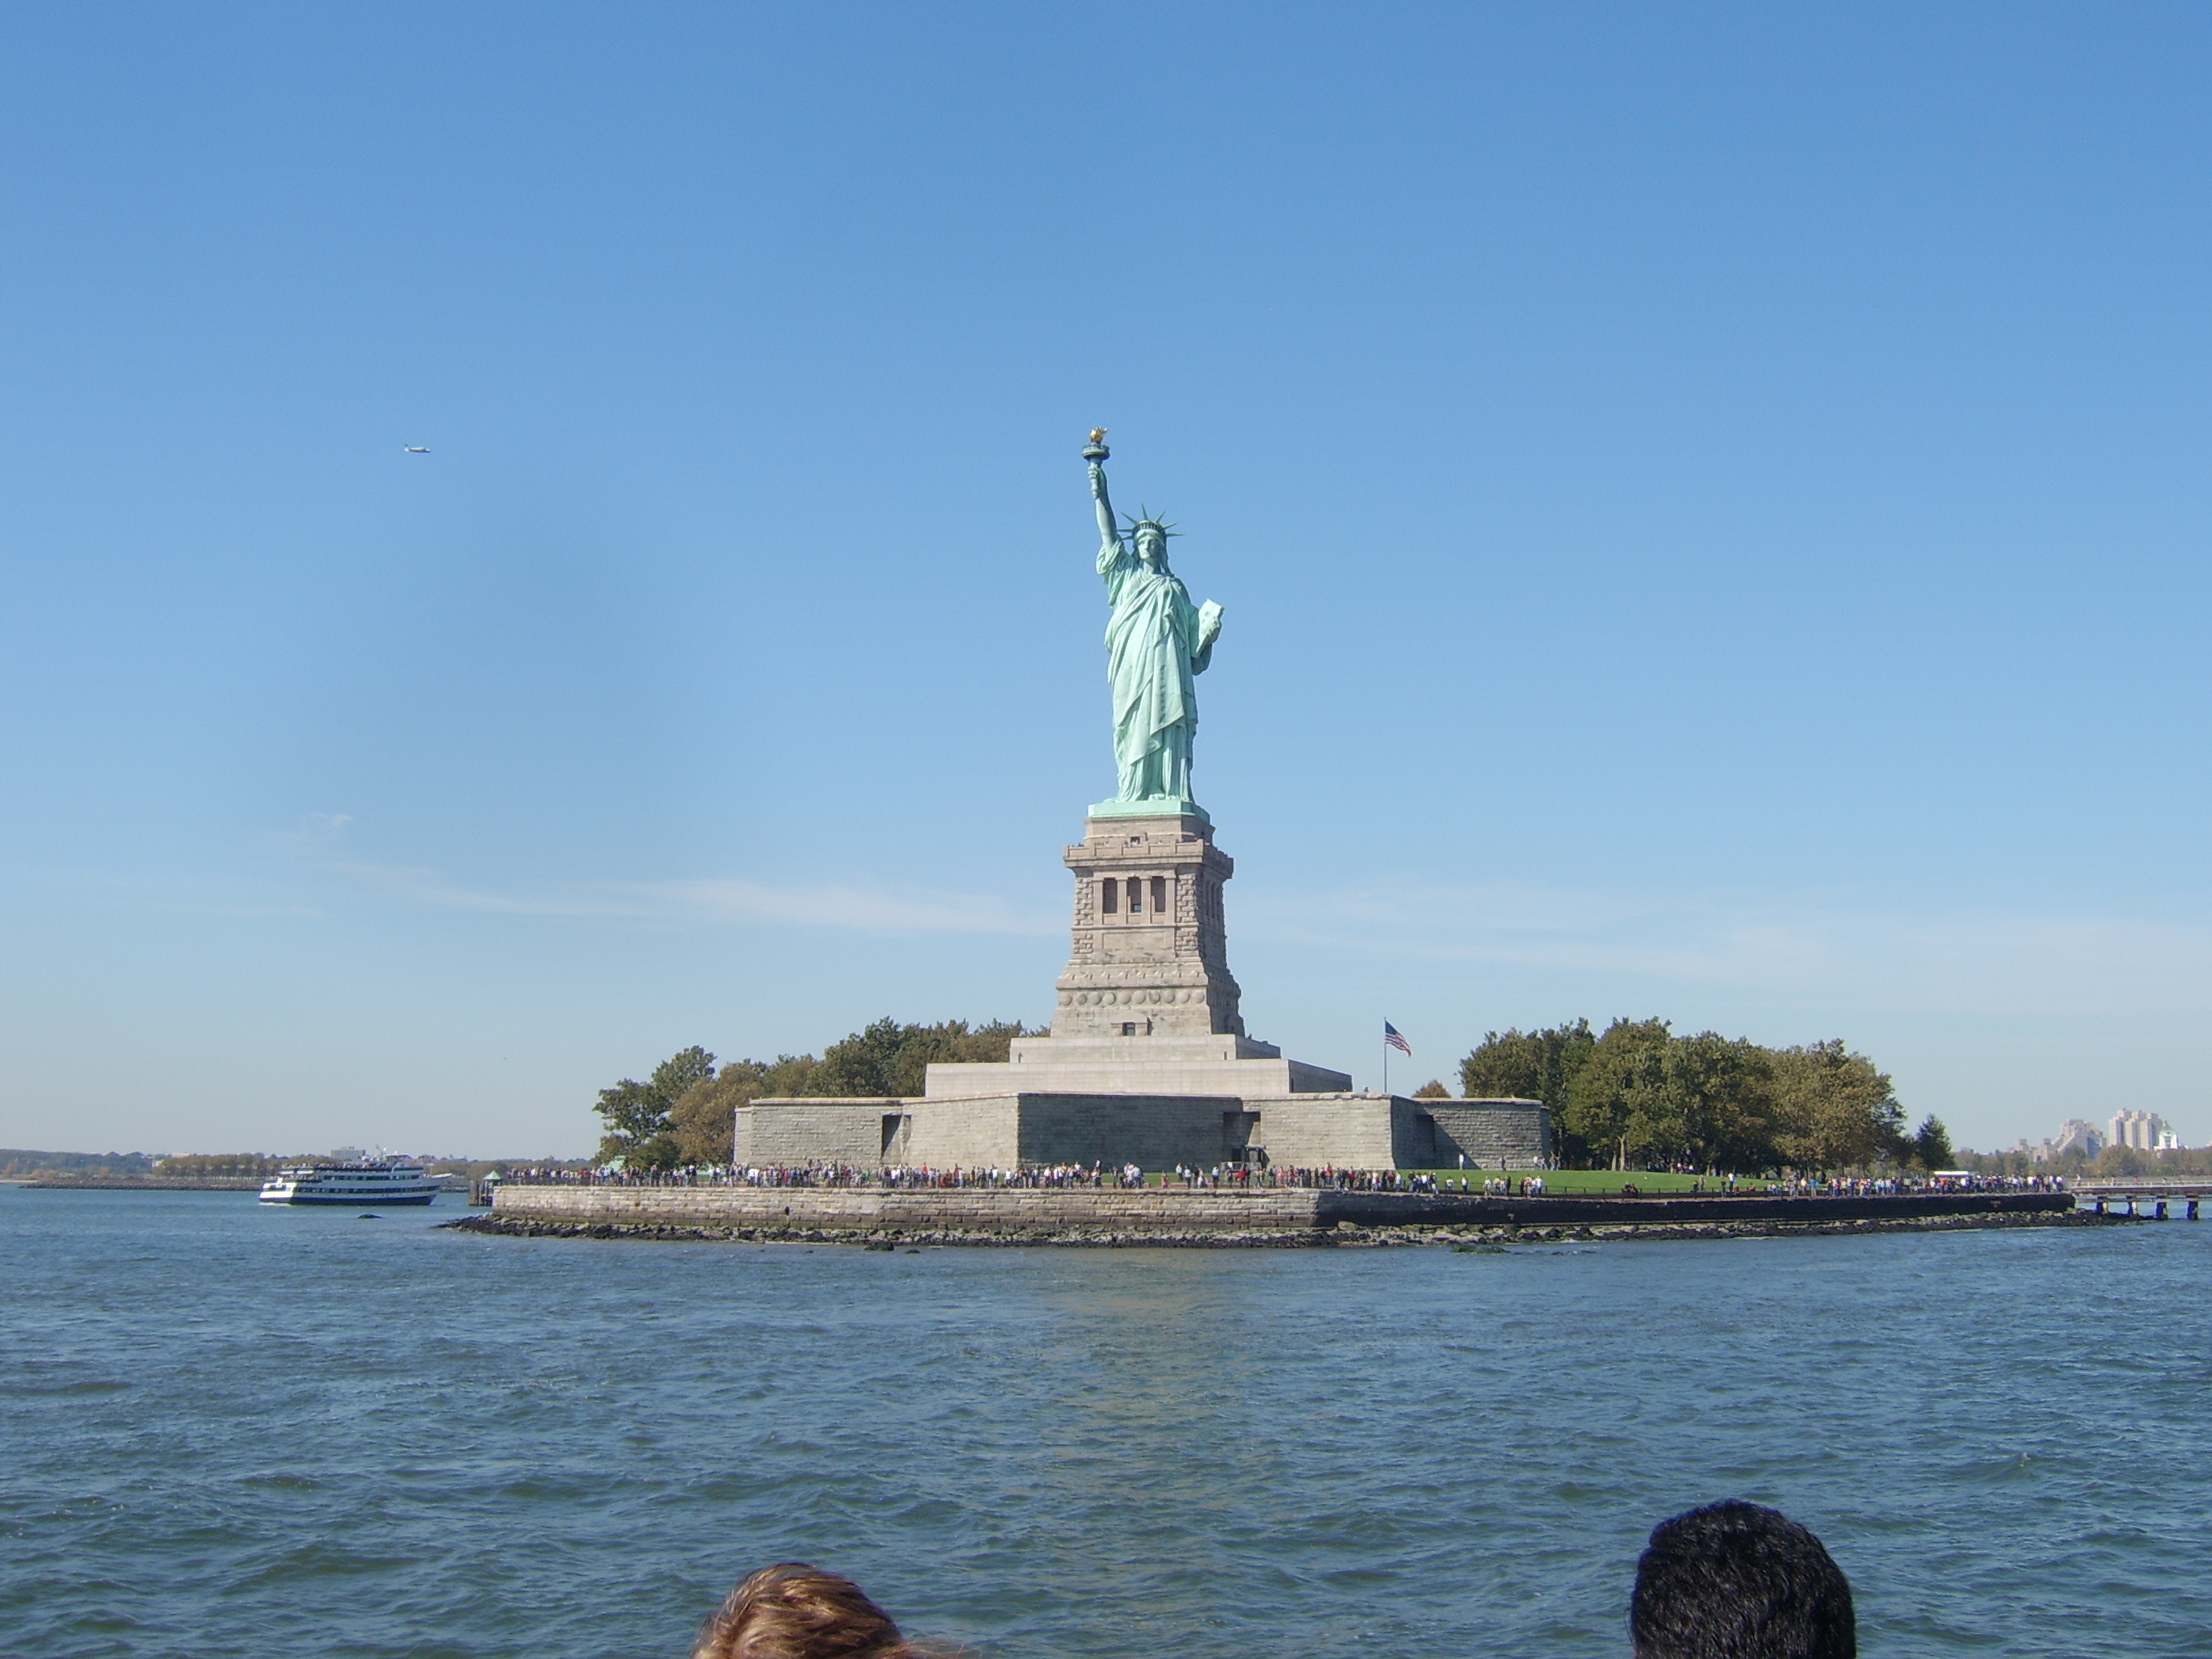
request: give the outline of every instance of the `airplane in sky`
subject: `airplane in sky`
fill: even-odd
[[[416,446],[403,446],[404,453],[431,453],[428,447]]]

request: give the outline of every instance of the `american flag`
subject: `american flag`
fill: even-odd
[[[1411,1057],[1413,1053],[1408,1043],[1395,1026],[1386,1020],[1383,1030],[1383,1042],[1386,1047],[1394,1048]]]

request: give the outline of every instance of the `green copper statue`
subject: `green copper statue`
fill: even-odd
[[[1099,428],[1085,450],[1102,538],[1097,562],[1114,610],[1107,630],[1119,787],[1116,800],[1091,807],[1092,816],[1185,813],[1206,817],[1191,799],[1189,778],[1198,714],[1193,678],[1207,668],[1224,613],[1212,601],[1194,608],[1183,584],[1169,568],[1166,544],[1172,526],[1150,514],[1129,523],[1126,541],[1111,507],[1103,464],[1109,455]]]

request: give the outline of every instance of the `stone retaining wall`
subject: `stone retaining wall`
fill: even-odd
[[[1553,1154],[1547,1109],[1534,1101],[1434,1099],[1414,1103],[1434,1120],[1437,1142],[1432,1159],[1424,1168],[1450,1168],[1456,1154],[1463,1153],[1473,1165],[1488,1169],[1540,1167]]]
[[[801,1166],[826,1163],[872,1169],[890,1165],[979,1169],[1102,1164],[1110,1169],[1129,1161],[1155,1170],[1182,1164],[1206,1169],[1234,1157],[1248,1138],[1243,1103],[1237,1097],[1165,1096],[1027,1091],[960,1098],[777,1098],[759,1100],[736,1109],[733,1162],[741,1166]]]
[[[733,1162],[741,1166],[842,1164],[872,1170],[893,1165],[981,1169],[1099,1164],[1112,1170],[1128,1162],[1152,1170],[1245,1161],[1251,1149],[1263,1149],[1269,1164],[1293,1168],[1433,1169],[1538,1166],[1551,1154],[1547,1113],[1540,1103],[1511,1099],[1434,1100],[1358,1093],[1159,1094],[1024,1090],[1003,1093],[902,1098],[764,1098],[735,1109]],[[969,1067],[1009,1073],[1048,1067]]]
[[[623,1224],[653,1223],[744,1229],[796,1228],[868,1231],[1022,1231],[1095,1228],[1118,1232],[1201,1229],[1310,1231],[1320,1225],[1316,1193],[1291,1189],[1252,1193],[1102,1189],[858,1188],[714,1187],[578,1187],[501,1185],[494,1200],[495,1215],[545,1220]]]
[[[575,1186],[506,1184],[494,1196],[494,1218],[593,1226],[697,1228],[730,1232],[811,1232],[867,1234],[1145,1235],[1316,1234],[1343,1227],[1502,1229],[1723,1224],[1911,1223],[1974,1216],[2057,1217],[2073,1209],[2071,1195],[2043,1194],[1936,1194],[1887,1198],[1567,1197],[1528,1199],[1285,1189],[1183,1190]]]

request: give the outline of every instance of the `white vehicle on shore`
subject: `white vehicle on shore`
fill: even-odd
[[[441,1188],[438,1181],[426,1176],[421,1165],[401,1160],[365,1159],[358,1162],[313,1164],[288,1167],[261,1188],[258,1197],[261,1203],[294,1205],[429,1205]]]

